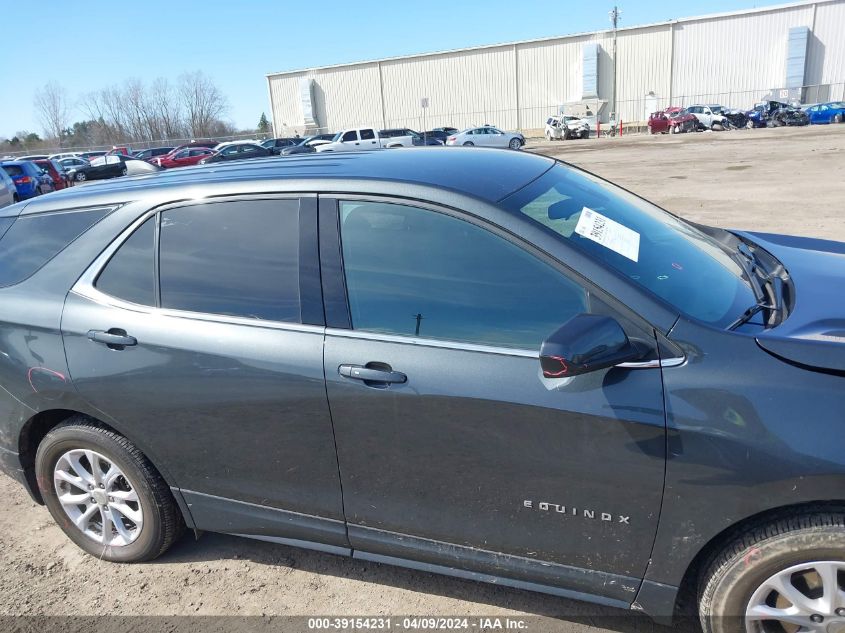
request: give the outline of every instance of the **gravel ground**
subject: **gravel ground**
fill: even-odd
[[[259,616],[246,620],[197,619],[161,620],[146,618],[98,621],[100,629],[175,631],[198,625],[200,630],[257,629],[281,622],[289,630],[307,630],[307,621],[275,617],[313,615],[391,615],[395,629],[403,616],[449,615],[470,617],[470,627],[484,631],[482,616],[522,620],[529,631],[594,632],[670,631],[645,618],[618,611],[524,591],[454,579],[222,535],[206,534],[196,543],[190,534],[154,563],[120,566],[86,556],[66,539],[44,508],[33,503],[11,479],[0,475],[0,494],[6,510],[0,514],[0,630],[11,630],[92,630],[89,620],[6,618],[1,616],[188,616]],[[842,215],[845,132],[844,125],[796,129],[749,130],[681,135],[529,144],[530,150],[559,157],[616,182],[678,214],[702,222],[734,228],[802,234],[845,241],[845,222]]]

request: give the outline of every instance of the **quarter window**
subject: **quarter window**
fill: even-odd
[[[299,205],[297,200],[253,200],[202,204],[163,211],[161,215],[160,240],[160,290],[162,307],[189,311],[277,321],[300,322],[299,271]]]
[[[156,218],[152,217],[142,224],[117,250],[99,276],[94,286],[101,291],[115,297],[138,304],[151,306],[155,306],[154,251],[155,227]]]
[[[341,202],[342,247],[352,323],[355,329],[426,338],[536,350],[547,336],[573,315],[586,311],[586,291],[558,271],[507,240],[476,225],[441,213],[407,206],[372,202]]]

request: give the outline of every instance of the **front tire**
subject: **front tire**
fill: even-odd
[[[44,437],[37,450],[35,464],[36,476],[44,502],[56,522],[70,539],[84,551],[101,559],[114,562],[139,562],[151,560],[163,554],[184,531],[184,523],[171,491],[160,475],[139,449],[121,435],[94,425],[87,417],[78,415],[57,426]]]
[[[83,172],[77,172],[75,175],[75,180],[78,182],[84,182],[87,178],[86,174]]]
[[[843,116],[840,112],[833,117],[833,122],[838,124],[843,122]]]
[[[744,633],[748,631],[767,633],[802,630],[813,631],[827,631],[830,624],[845,626],[845,605],[829,599],[841,595],[845,581],[845,512],[820,510],[816,512],[788,517],[756,527],[742,534],[711,562],[702,578],[699,595],[699,612],[704,633]]]

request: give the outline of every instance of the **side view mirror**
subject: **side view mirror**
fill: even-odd
[[[642,353],[635,348],[617,321],[611,317],[581,313],[575,316],[564,324],[543,342],[540,351],[540,361],[543,374],[546,378],[565,378],[595,371],[640,358]]]

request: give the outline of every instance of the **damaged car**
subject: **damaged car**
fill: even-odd
[[[748,127],[753,127],[757,128],[764,127],[801,126],[809,125],[810,120],[806,112],[795,106],[782,102],[769,100],[755,104],[754,108],[747,113],[749,123]]]
[[[581,139],[589,138],[590,134],[590,127],[587,121],[578,117],[566,115],[548,117],[546,123],[544,136],[548,140],[558,140]]]
[[[678,107],[670,107],[663,110],[651,114],[647,123],[650,134],[667,133],[678,133],[695,131],[697,128],[698,119],[684,108]]]

